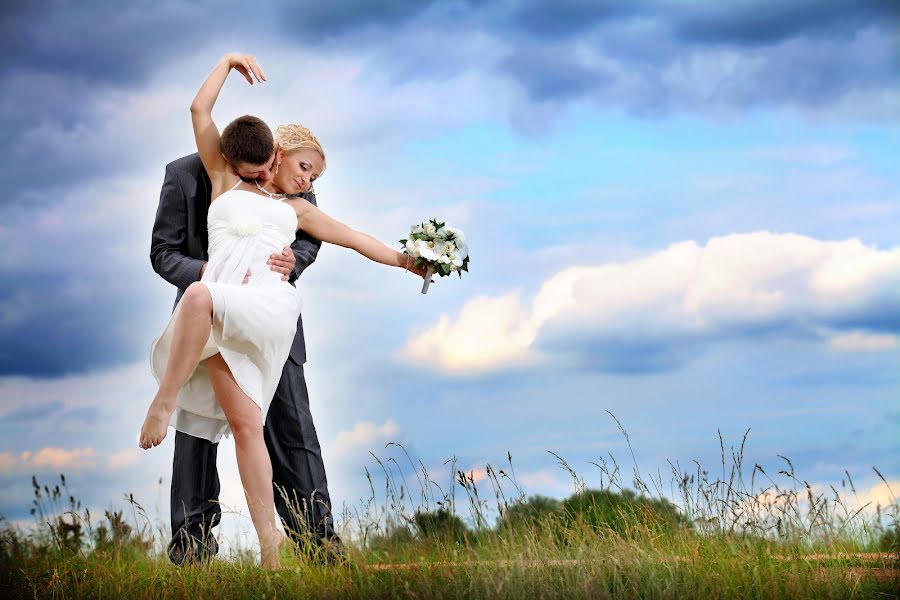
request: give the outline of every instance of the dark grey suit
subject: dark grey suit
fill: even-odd
[[[306,353],[301,317],[297,324],[297,332],[263,428],[273,468],[276,509],[290,532],[312,533],[315,540],[332,539],[334,535],[331,505],[320,447],[310,411],[303,369]],[[154,271],[177,287],[176,304],[188,286],[199,279],[201,267],[207,259],[207,214],[210,202],[211,184],[197,153],[181,158],[167,165],[152,235],[150,258]],[[171,492],[171,522],[173,538],[169,548],[170,559],[179,564],[183,561],[186,545],[202,555],[217,550],[206,546],[209,530],[220,522],[221,510],[217,502],[220,486],[216,463],[217,444],[176,431]],[[291,246],[296,258],[295,270],[289,278],[292,283],[316,258],[321,242],[299,231]],[[316,205],[315,194],[309,193],[303,197]]]

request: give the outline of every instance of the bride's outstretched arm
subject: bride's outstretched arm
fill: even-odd
[[[212,118],[212,110],[220,92],[232,68],[239,71],[252,86],[254,77],[259,81],[265,81],[265,76],[252,55],[231,53],[223,56],[212,72],[199,89],[190,107],[195,140],[202,162],[210,177],[225,171],[227,166],[220,148],[220,134]]]
[[[294,208],[298,215],[298,227],[318,240],[352,249],[373,261],[390,266],[407,269],[411,272],[424,277],[425,269],[421,267],[415,267],[409,256],[399,251],[392,249],[368,234],[354,230],[345,224],[331,217],[305,200],[300,199],[287,201]]]

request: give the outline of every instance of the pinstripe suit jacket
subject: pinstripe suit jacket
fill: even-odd
[[[178,288],[175,304],[179,301],[186,288],[192,283],[199,280],[201,267],[208,259],[207,215],[210,203],[211,183],[198,154],[194,153],[167,164],[158,208],[152,232],[150,259],[155,272]],[[299,230],[291,247],[296,258],[295,268],[289,279],[291,283],[314,261],[322,243]],[[298,320],[296,335],[289,355],[291,360],[301,366],[306,360],[306,351],[301,316]],[[309,201],[316,205],[315,195],[311,193],[303,196]]]

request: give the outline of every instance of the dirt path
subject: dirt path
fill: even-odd
[[[872,566],[852,566],[842,567],[838,565],[819,568],[823,575],[837,568],[842,569],[848,578],[857,579],[872,576],[881,581],[900,580],[900,555],[888,553],[841,553],[837,554],[814,554],[796,557],[790,556],[772,556],[778,560],[802,560],[816,562],[839,560],[850,560],[870,563]],[[497,568],[524,567],[572,567],[589,564],[603,564],[611,561],[608,559],[555,559],[551,560],[492,560],[452,562],[448,561],[413,563],[383,563],[362,565],[363,569],[374,571],[409,571],[437,569]],[[671,557],[678,562],[686,561],[687,557]]]

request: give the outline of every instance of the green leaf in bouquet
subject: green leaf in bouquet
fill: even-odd
[[[403,239],[399,240],[399,243],[405,246],[408,240],[406,239]]]

